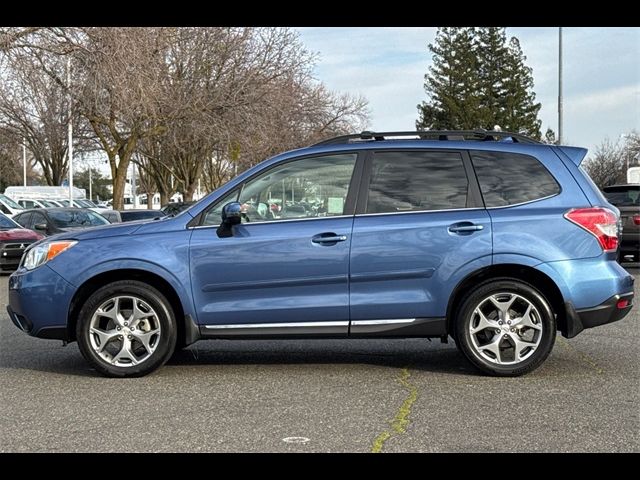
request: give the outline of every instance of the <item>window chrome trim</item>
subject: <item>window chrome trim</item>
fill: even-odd
[[[349,321],[321,321],[317,322],[300,322],[278,323],[268,323],[246,324],[231,324],[209,325],[205,325],[205,329],[233,329],[264,328],[266,329],[271,328],[278,328],[323,327],[345,327],[349,325]]]
[[[265,221],[242,223],[241,225],[246,227],[246,226],[266,224],[271,224],[291,222],[298,221],[321,220],[335,219],[342,218],[351,218],[355,215],[334,215],[336,216],[316,217],[306,217],[286,219],[278,219],[270,221]],[[198,225],[191,227],[186,227],[189,229],[217,228],[221,225]]]
[[[484,207],[466,207],[464,208],[450,209],[428,210],[416,210],[404,211],[390,212],[372,213],[368,213],[356,214],[355,217],[366,216],[391,215],[406,214],[430,213],[451,212],[466,211],[470,211],[485,210]]]

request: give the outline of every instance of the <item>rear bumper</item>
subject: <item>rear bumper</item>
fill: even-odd
[[[599,305],[595,307],[584,309],[576,309],[571,302],[566,302],[565,307],[567,323],[567,331],[564,336],[568,338],[574,337],[585,329],[591,328],[621,320],[630,312],[633,306],[634,293],[631,292],[622,294],[615,295]]]

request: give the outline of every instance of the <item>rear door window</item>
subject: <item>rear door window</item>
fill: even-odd
[[[524,203],[552,196],[560,193],[560,186],[546,168],[534,157],[522,154],[506,152],[478,151],[471,151],[470,153],[486,207],[500,207]]]
[[[457,152],[405,151],[375,152],[373,160],[366,210],[368,214],[457,209],[466,208],[468,197],[468,182],[461,154]]]

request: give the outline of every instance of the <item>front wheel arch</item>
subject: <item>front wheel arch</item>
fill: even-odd
[[[101,273],[85,281],[77,290],[70,304],[67,326],[67,337],[69,341],[76,341],[76,327],[80,311],[85,302],[95,291],[108,284],[121,280],[135,280],[146,283],[160,291],[170,303],[177,323],[177,330],[178,349],[194,342],[194,325],[193,320],[186,315],[181,301],[177,293],[170,283],[162,277],[152,272],[136,269],[117,269]]]

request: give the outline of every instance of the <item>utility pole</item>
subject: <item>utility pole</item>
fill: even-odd
[[[136,209],[138,205],[137,204],[137,193],[136,178],[136,174],[135,163],[131,161],[132,169],[132,178],[131,189],[133,200],[133,208]]]
[[[23,136],[23,142],[22,146],[23,154],[23,186],[26,187],[27,185],[27,173],[26,152],[26,140]]]
[[[88,166],[89,170],[89,200],[92,201],[92,172],[91,165],[90,162]]]
[[[72,112],[71,85],[71,58],[67,57],[67,88],[69,89],[68,96],[69,105],[68,106],[68,174],[69,196],[70,207],[73,207],[73,142]]]
[[[559,63],[558,67],[559,71],[558,82],[558,144],[563,144],[563,93],[562,76],[563,72],[562,45],[562,27],[559,27],[559,48],[558,59]]]

